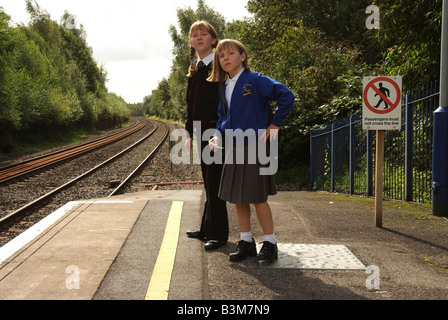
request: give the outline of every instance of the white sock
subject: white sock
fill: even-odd
[[[276,241],[275,234],[272,234],[268,235],[264,235],[264,241],[268,241],[274,244],[276,244]]]
[[[248,232],[241,232],[240,235],[241,240],[248,242],[252,242],[253,241],[252,232],[250,231]]]

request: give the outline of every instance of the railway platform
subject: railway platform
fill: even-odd
[[[176,311],[188,313],[188,303],[206,300],[222,301],[234,300],[263,301],[259,311],[273,300],[446,300],[448,296],[448,222],[446,218],[431,216],[431,207],[385,200],[383,212],[383,228],[374,226],[374,199],[319,192],[281,192],[269,198],[279,247],[279,259],[271,265],[259,264],[254,257],[240,262],[229,262],[228,257],[239,237],[234,208],[229,203],[230,237],[228,244],[214,251],[205,252],[201,241],[186,237],[186,230],[199,227],[204,197],[203,190],[158,190],[120,195],[102,199],[70,202],[12,241],[0,248],[0,300],[170,300],[187,301],[184,309]],[[255,240],[261,242],[263,237],[254,212],[252,225]]]

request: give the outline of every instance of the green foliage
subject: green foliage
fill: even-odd
[[[150,108],[152,114],[164,119],[170,119],[171,114],[170,112],[172,109],[170,105],[171,101],[170,94],[170,89],[169,84],[167,79],[163,79],[159,84],[158,89],[153,92],[151,99],[151,104],[150,102],[151,110]]]
[[[442,0],[408,2],[404,0],[379,0],[378,5],[382,14],[381,19],[381,27],[377,34],[377,39],[382,51],[382,56],[384,59],[382,66],[383,73],[387,75],[399,75],[403,76],[403,85],[406,91],[422,86],[431,81],[439,79],[440,65],[440,52]]]
[[[119,125],[130,113],[128,106],[122,98],[106,91],[106,72],[102,66],[98,67],[86,42],[86,32],[82,29],[67,29],[64,22],[70,15],[67,11],[61,19],[61,25],[50,19],[50,15],[39,7],[35,1],[26,0],[26,8],[30,16],[30,25],[10,26],[10,17],[0,8],[0,137],[0,152],[10,152],[14,144],[27,143],[32,136],[38,135],[40,139],[49,139],[58,134],[77,127],[94,128],[107,128]]]
[[[8,130],[16,128],[20,126],[20,118],[21,114],[19,109],[15,107],[16,105],[16,98],[13,93],[13,89],[15,85],[15,79],[13,78],[14,72],[12,69],[10,64],[8,63],[13,52],[13,44],[14,32],[9,26],[10,17],[6,13],[5,14],[0,6],[0,128],[4,128],[0,132],[1,134],[3,130],[2,138],[0,142],[0,148],[3,145],[7,145],[11,143],[11,135]]]

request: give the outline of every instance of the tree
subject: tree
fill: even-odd
[[[83,127],[90,128],[98,127],[105,129],[121,124],[131,113],[124,99],[106,91],[106,72],[103,66],[98,66],[93,58],[92,50],[86,43],[86,33],[81,24],[80,28],[67,28],[65,21],[70,15],[67,11],[62,18],[60,24],[52,20],[49,14],[34,1],[26,0],[25,5],[31,19],[29,25],[10,26],[10,18],[1,8],[0,15],[0,152],[10,152],[14,144],[48,140],[65,133],[74,128]]]
[[[163,119],[170,119],[171,111],[170,104],[169,106],[171,100],[169,84],[168,80],[164,78],[163,80],[159,82],[158,88],[152,92],[150,103],[151,114],[159,117]]]
[[[14,43],[14,31],[9,27],[10,17],[4,12],[2,7],[0,7],[0,136],[2,137],[0,140],[0,151],[8,151],[12,150],[13,138],[11,131],[21,126],[20,125],[21,112],[17,107],[14,91],[15,84],[13,78],[14,73],[11,67],[11,62],[13,57]]]
[[[421,86],[431,81],[439,79],[440,67],[441,28],[442,8],[442,0],[438,0],[428,1],[422,0],[410,2],[402,0],[379,0],[378,4],[381,14],[381,27],[378,32],[377,37],[383,53],[384,61],[382,68],[383,72],[388,75],[399,75],[403,76],[403,85],[408,91]]]

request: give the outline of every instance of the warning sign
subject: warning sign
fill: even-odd
[[[401,130],[401,118],[402,114],[401,105],[401,98],[402,77],[382,77],[363,77],[363,130]]]

